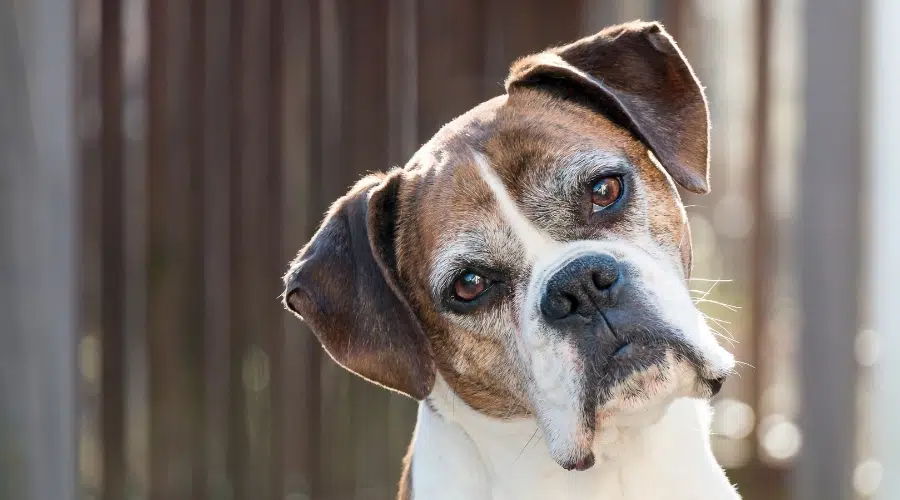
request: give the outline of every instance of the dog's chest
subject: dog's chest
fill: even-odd
[[[703,437],[708,431],[708,406],[701,402],[683,399],[671,404],[662,421],[638,433],[631,431],[599,432],[594,447],[598,462],[586,472],[571,472],[563,469],[549,457],[544,440],[532,421],[500,424],[480,416],[457,401],[444,401],[440,406],[441,415],[434,413],[423,403],[420,408],[414,447],[412,480],[414,499],[443,500],[539,500],[554,499],[577,500],[647,500],[652,499],[683,500],[715,500],[739,498],[714,460]]]
[[[652,480],[648,483],[636,483],[620,476],[622,471],[612,468],[605,470],[598,468],[597,470],[580,473],[564,473],[553,472],[543,475],[529,475],[526,471],[503,478],[496,478],[490,500],[527,500],[550,499],[592,500],[645,500],[651,498],[669,498],[652,488]]]
[[[539,500],[554,499],[577,500],[644,500],[662,498],[673,499],[686,498],[678,495],[679,488],[674,486],[669,478],[659,474],[660,469],[649,463],[643,463],[630,469],[615,461],[601,461],[590,470],[583,472],[567,472],[541,455],[546,455],[541,443],[531,443],[537,449],[523,451],[521,457],[503,455],[492,457],[491,463],[484,463],[485,454],[467,450],[455,460],[446,455],[427,472],[420,469],[419,483],[421,495],[415,498],[441,499],[460,498],[484,500]],[[443,485],[432,489],[429,485]],[[459,446],[452,451],[461,451]],[[668,485],[661,491],[661,485]]]
[[[580,500],[645,500],[655,498],[677,498],[670,492],[660,491],[659,486],[665,484],[671,485],[670,478],[664,477],[658,464],[652,463],[652,457],[645,457],[633,462],[634,457],[624,456],[598,456],[597,464],[588,471],[580,472],[565,471],[557,464],[548,459],[542,443],[530,443],[520,456],[501,459],[503,463],[490,463],[488,473],[491,486],[490,500],[522,500],[555,499]]]

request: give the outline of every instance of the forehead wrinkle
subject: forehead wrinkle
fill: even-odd
[[[477,153],[473,152],[474,159],[482,178],[493,194],[502,215],[522,244],[527,258],[531,263],[541,256],[548,254],[558,245],[551,237],[532,224],[530,220],[520,211],[497,175],[482,155]]]

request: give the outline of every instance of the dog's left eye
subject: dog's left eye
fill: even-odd
[[[471,302],[477,299],[488,288],[489,284],[488,280],[482,276],[474,272],[468,271],[459,276],[455,281],[453,290],[454,298],[462,302]]]
[[[594,211],[599,211],[613,204],[621,197],[622,191],[622,183],[620,177],[604,177],[595,182],[592,188],[591,196],[591,200],[594,207]]]

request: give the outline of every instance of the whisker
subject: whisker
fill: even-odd
[[[726,340],[730,343],[732,347],[739,343],[734,337],[729,334],[727,334],[708,326],[710,332],[714,335],[721,338]]]
[[[742,308],[739,306],[735,306],[718,301],[702,298],[696,298],[698,299],[693,299],[695,304],[704,303],[708,303],[720,306],[725,308],[733,312],[736,312]]]
[[[539,427],[538,429],[537,425],[534,432],[526,443],[521,450],[514,461],[513,462],[514,465],[527,448],[528,446],[537,434]]]
[[[736,347],[736,345],[740,344],[740,341],[730,335],[714,329],[710,328],[710,332],[716,336],[721,338],[727,340],[732,347]]]
[[[736,347],[736,344],[739,342],[734,339],[719,332],[713,329],[710,329],[710,332],[715,336],[721,338],[729,343],[732,348]]]
[[[725,335],[731,340],[735,342],[737,342],[737,340],[735,336],[726,328],[722,327],[722,326],[717,324],[718,328],[722,329],[720,330],[714,330],[721,333]]]
[[[731,325],[732,324],[731,322],[710,316],[706,316],[710,319],[714,321],[721,326],[721,324]]]
[[[713,280],[709,279],[699,279],[699,278],[695,281],[707,282],[711,283],[711,284],[708,290],[704,291],[693,289],[689,289],[689,292],[693,293],[697,293],[701,294],[700,299],[705,299],[711,294],[714,289],[719,283],[725,282],[729,282],[732,280],[717,279]]]
[[[728,334],[728,336],[734,340],[734,335],[722,324],[730,324],[730,323],[716,318],[701,312],[700,314],[706,319],[713,322],[717,327],[721,328],[724,332]]]
[[[711,294],[714,289],[720,282],[721,281],[713,281],[708,290],[702,295],[701,299],[705,299]]]

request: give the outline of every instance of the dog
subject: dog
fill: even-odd
[[[692,265],[691,233],[677,185],[695,193],[708,193],[709,121],[705,93],[680,49],[659,23],[637,21],[608,28],[595,35],[515,61],[505,83],[505,94],[485,102],[447,124],[401,168],[367,176],[333,204],[311,241],[301,249],[285,276],[284,304],[309,325],[328,354],[350,372],[419,401],[417,423],[400,484],[400,500],[518,500],[560,498],[575,500],[740,499],[710,450],[710,401],[736,366],[733,356],[720,345],[691,300],[687,283]]]

